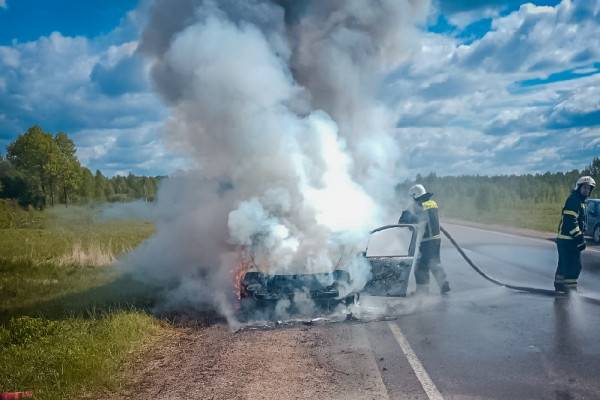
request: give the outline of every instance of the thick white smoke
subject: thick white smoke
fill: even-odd
[[[152,61],[153,84],[172,112],[165,130],[166,142],[196,161],[199,169],[168,180],[160,189],[157,208],[158,234],[132,255],[129,260],[146,278],[173,285],[172,300],[194,304],[217,304],[226,315],[232,268],[237,262],[238,248],[251,249],[257,267],[278,272],[323,272],[345,264],[357,285],[365,284],[370,268],[354,256],[363,248],[369,230],[385,223],[393,223],[398,210],[391,210],[394,187],[402,170],[402,154],[390,135],[393,121],[384,105],[376,99],[384,74],[410,51],[411,37],[427,14],[429,2],[409,0],[316,0],[312,1],[156,0],[140,48]]]

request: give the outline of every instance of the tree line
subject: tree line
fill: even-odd
[[[81,165],[76,155],[76,146],[66,133],[60,132],[54,135],[36,125],[30,128],[7,146],[6,156],[0,156],[0,198],[17,200],[22,207],[32,206],[39,209],[57,204],[83,204],[91,202],[112,202],[138,200],[154,201],[160,180],[165,177],[150,177],[133,175],[106,177],[97,169],[94,174],[87,168]]]
[[[97,202],[121,202],[142,199],[146,201],[154,201],[161,176],[151,177],[133,175],[106,177],[97,169],[94,174],[87,168],[81,165],[76,155],[76,146],[64,131],[53,135],[36,125],[30,128],[8,145],[5,157],[0,156],[0,198],[15,199],[23,206],[42,208],[48,205]],[[434,173],[425,176],[417,175],[415,180],[407,180],[397,185],[396,190],[402,197],[414,183],[421,183],[439,199],[442,209],[463,210],[473,209],[482,212],[503,208],[541,204],[562,204],[581,175],[592,175],[600,184],[600,158],[595,157],[589,165],[582,170],[554,173],[493,176],[438,176]],[[600,187],[592,196],[600,196]]]
[[[583,175],[591,175],[600,184],[600,158],[595,157],[589,165],[582,170],[575,170],[564,172],[537,174],[494,176],[446,176],[440,177],[433,173],[426,176],[417,175],[415,180],[408,180],[397,185],[396,189],[399,196],[406,195],[409,187],[416,183],[422,183],[428,191],[435,193],[440,202],[440,207],[455,210],[463,210],[467,213],[471,210],[486,212],[501,208],[547,205],[562,205],[567,197],[573,189],[578,178]],[[600,193],[599,187],[591,197],[598,197]]]

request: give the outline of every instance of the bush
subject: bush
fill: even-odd
[[[0,347],[17,346],[25,346],[37,342],[43,341],[53,335],[59,334],[60,330],[60,324],[55,321],[41,319],[24,316],[22,317],[12,318],[4,330],[4,335],[0,336]]]

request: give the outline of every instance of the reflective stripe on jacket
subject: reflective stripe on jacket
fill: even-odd
[[[422,241],[426,241],[441,238],[440,233],[439,212],[437,203],[433,200],[429,200],[422,203],[422,207],[425,213],[426,224]]]
[[[399,223],[404,223],[413,224],[418,223],[424,225],[424,232],[421,241],[423,242],[441,238],[440,229],[438,206],[436,202],[432,200],[425,200],[427,201],[413,203],[409,210],[404,210],[398,222]]]
[[[559,225],[557,238],[563,240],[575,240],[579,242],[584,242],[583,233],[585,229],[586,222],[585,205],[584,199],[580,196],[578,192],[573,191],[569,197],[568,197],[562,210],[561,221]]]

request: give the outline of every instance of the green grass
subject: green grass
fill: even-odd
[[[153,290],[140,284],[114,266],[106,266],[106,254],[113,258],[134,248],[154,232],[152,224],[142,221],[108,221],[99,219],[95,211],[83,208],[57,209],[43,212],[23,210],[8,202],[0,202],[0,361],[0,391],[33,390],[36,399],[61,399],[99,393],[111,393],[124,382],[123,367],[166,331],[165,327],[145,311],[153,304],[155,294]]]
[[[559,223],[562,204],[545,204],[525,203],[521,204],[516,204],[511,207],[500,207],[487,210],[480,210],[474,207],[462,207],[451,204],[447,206],[440,205],[442,216],[444,217],[460,219],[467,221],[489,224],[496,224],[529,229],[546,232],[555,232]]]
[[[33,390],[36,399],[63,399],[95,391],[109,392],[117,390],[122,381],[119,377],[125,363],[161,333],[162,328],[158,322],[144,313],[131,311],[116,311],[111,313],[95,315],[89,318],[69,318],[57,321],[40,318],[20,317],[12,319],[0,329],[0,391]]]
[[[63,299],[72,294],[81,292],[110,283],[120,274],[113,268],[82,267],[73,265],[67,266],[60,266],[49,263],[37,263],[30,260],[19,260],[17,261],[6,261],[0,262],[0,317],[4,315],[12,315],[19,309],[27,308],[40,309],[42,305],[50,302],[54,299]]]
[[[101,220],[94,210],[75,207],[68,209],[54,209],[41,213],[37,211],[25,211],[6,201],[0,201],[0,261],[28,260],[34,262],[41,262],[68,263],[69,257],[78,252],[89,255],[90,265],[94,265],[94,256],[105,255],[117,256],[134,248],[154,232],[154,226],[147,221],[131,220]]]

